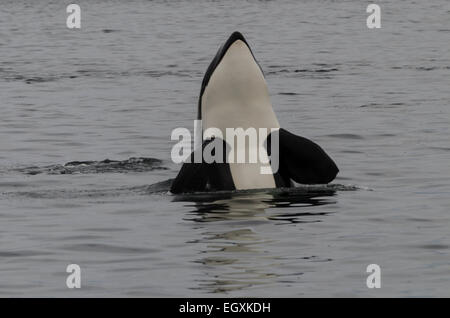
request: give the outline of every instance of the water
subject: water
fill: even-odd
[[[82,9],[82,30],[70,30],[65,27],[66,12],[63,1],[32,1],[2,1],[0,13],[0,243],[0,296],[369,296],[450,296],[450,141],[449,134],[450,112],[450,4],[446,1],[382,1],[382,29],[370,30],[366,27],[366,1],[78,1]],[[261,191],[173,196],[166,192],[180,167],[170,162],[170,132],[177,127],[192,128],[202,76],[220,44],[235,30],[243,31],[266,75],[274,107],[282,127],[318,142],[336,160],[341,172],[330,186],[300,188],[294,191]],[[82,289],[66,289],[66,265],[78,263],[82,270]],[[366,288],[366,266],[373,263],[381,266],[382,289]]]

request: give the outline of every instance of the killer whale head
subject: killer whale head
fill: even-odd
[[[266,81],[263,72],[252,51],[247,41],[240,32],[234,32],[220,48],[208,68],[203,79],[198,104],[198,112],[197,119],[202,120],[204,130],[213,127],[223,131],[227,128],[268,128],[279,128],[279,124],[272,107]]]
[[[225,43],[221,45],[214,58],[209,65],[205,73],[202,83],[198,104],[198,114],[197,118],[200,119],[202,118],[202,98],[205,92],[205,90],[208,85],[212,75],[217,67],[220,63],[227,52],[230,48],[235,42],[240,41],[246,46],[251,55],[253,60],[257,63],[261,71],[262,72],[261,68],[257,62],[250,47],[248,43],[244,37],[239,31],[234,31],[230,36]]]
[[[294,182],[302,184],[322,184],[331,182],[336,176],[339,170],[334,162],[319,145],[303,137],[295,135],[280,127],[278,120],[273,110],[266,81],[262,69],[256,60],[248,43],[241,33],[235,31],[220,48],[208,68],[203,79],[199,98],[197,119],[201,121],[201,127],[195,126],[196,132],[201,128],[201,133],[193,133],[202,139],[199,146],[194,150],[182,167],[171,187],[171,193],[192,192],[210,190],[234,190],[282,187],[291,187]],[[271,168],[273,159],[278,158],[279,170],[272,169],[268,173],[261,173],[263,164],[260,160],[256,163],[231,161],[225,162],[210,162],[203,159],[203,150],[209,147],[214,142],[224,155],[230,147],[232,153],[242,150],[246,153],[251,150],[266,159],[270,154]],[[235,144],[222,136],[229,128],[246,130],[250,127],[266,133],[258,134],[258,138],[266,141],[265,148],[259,141],[256,146],[250,146],[247,142]],[[278,139],[279,143],[278,151],[272,151],[272,146]],[[196,157],[202,158],[198,162],[194,162]],[[218,137],[217,131],[221,132]]]

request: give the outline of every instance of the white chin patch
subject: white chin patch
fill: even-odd
[[[204,131],[210,128],[216,128],[220,130],[225,138],[226,128],[241,128],[245,130],[249,128],[259,129],[266,128],[268,133],[274,128],[280,127],[272,107],[266,81],[261,70],[247,45],[242,40],[236,40],[228,49],[221,61],[212,74],[202,96],[202,122]],[[231,163],[230,167],[234,182],[237,189],[263,188],[275,188],[274,176],[270,174],[261,174],[262,164],[236,164]],[[204,136],[207,138],[212,136]]]

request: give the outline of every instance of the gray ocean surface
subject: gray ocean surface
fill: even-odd
[[[237,296],[292,297],[317,296],[383,297],[450,297],[450,2],[444,0],[426,1],[380,1],[382,29],[367,29],[366,1],[76,1],[81,7],[81,30],[69,30],[66,26],[66,1],[21,1],[3,0],[0,9],[0,296],[91,297]],[[235,29],[244,33],[266,76],[274,109],[283,128],[319,143],[337,163],[341,171],[332,184],[288,190],[206,194],[175,196],[167,192],[180,167],[170,160],[172,129],[179,127],[193,128],[202,76],[219,47]],[[66,266],[73,263],[81,265],[81,289],[66,288]],[[366,266],[377,263],[381,268],[381,289],[370,289],[366,285]]]

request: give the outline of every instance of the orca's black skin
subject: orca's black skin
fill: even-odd
[[[219,64],[229,48],[235,41],[240,40],[246,44],[250,51],[255,61],[259,65],[251,49],[243,35],[239,32],[235,30],[228,39],[219,49],[214,58],[208,67],[203,79],[198,103],[198,111],[197,118],[198,120],[202,119],[202,112],[201,114],[202,106],[202,97],[205,90],[214,71]],[[262,70],[260,66],[261,72]]]
[[[293,186],[292,180],[301,184],[326,184],[332,181],[336,176],[339,170],[334,162],[319,145],[303,137],[295,135],[280,127],[279,130],[270,134],[265,142],[268,155],[271,156],[271,139],[274,134],[278,134],[279,142],[279,165],[278,170],[274,175],[275,184],[277,188],[285,187],[288,188]],[[214,142],[221,142],[223,149],[223,158],[222,163],[207,163],[202,159],[202,163],[194,163],[194,151],[191,155],[189,162],[184,163],[178,175],[174,181],[171,188],[171,192],[175,194],[190,192],[234,190],[236,189],[234,184],[229,165],[226,161],[230,149],[226,142],[220,139],[214,139]],[[207,140],[203,144],[196,152],[201,151],[201,158],[205,147],[213,140]]]
[[[279,142],[279,165],[278,170],[274,175],[275,184],[277,188],[294,186],[292,180],[301,184],[325,184],[331,182],[336,176],[339,170],[334,162],[319,145],[303,137],[297,136],[281,128],[277,132],[271,133],[266,140],[266,149],[269,156],[271,149],[270,145],[273,134],[278,134]],[[226,160],[228,156],[229,146],[221,139],[204,140],[201,148],[195,150],[202,159],[201,163],[194,163],[195,152],[192,153],[188,162],[184,163],[179,173],[173,182],[170,191],[175,194],[192,192],[234,190],[236,189],[230,167]],[[203,80],[198,105],[198,119],[202,119],[202,96],[214,71],[231,45],[238,40],[243,41],[251,50],[242,34],[238,32],[234,32],[217,53],[207,70]],[[222,143],[223,155],[223,163],[206,163],[203,159],[203,150],[212,141]]]
[[[278,134],[279,142],[279,170],[274,174],[276,187],[288,187],[292,186],[291,179],[300,184],[326,184],[332,181],[336,176],[339,171],[337,166],[321,147],[312,141],[300,136],[295,135],[280,127],[279,130],[270,134],[267,139],[266,144],[267,153],[270,157],[271,147],[271,139],[273,134]]]
[[[198,192],[207,190],[212,191],[228,190],[231,191],[236,189],[232,177],[229,164],[225,162],[230,150],[225,141],[219,138],[203,141],[202,147],[193,152],[192,153],[188,161],[184,163],[179,173],[171,185],[171,192],[175,194],[191,192]],[[222,143],[222,152],[223,154],[222,163],[212,162],[214,163],[206,163],[203,158],[203,152],[206,146],[213,142],[219,143]],[[194,157],[202,158],[200,163],[194,163]],[[214,150],[211,155],[215,155]]]

